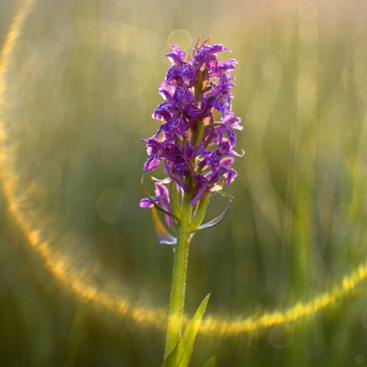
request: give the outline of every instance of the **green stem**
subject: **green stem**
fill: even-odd
[[[164,359],[174,350],[182,334],[182,321],[184,309],[185,289],[186,285],[187,269],[189,246],[192,235],[189,229],[192,208],[190,205],[190,200],[189,195],[185,194],[182,206],[181,224],[178,233],[177,244],[175,249],[173,269],[170,301],[168,321]]]

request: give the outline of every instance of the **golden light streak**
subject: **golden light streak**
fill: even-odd
[[[29,245],[41,258],[44,266],[52,277],[55,283],[67,293],[73,294],[81,302],[88,302],[95,312],[108,313],[120,320],[129,319],[138,325],[150,326],[163,331],[166,326],[167,310],[162,308],[150,308],[142,306],[143,300],[134,303],[129,300],[129,289],[112,288],[116,281],[110,276],[108,285],[100,286],[93,278],[93,274],[97,273],[100,266],[97,261],[82,267],[62,245],[63,252],[50,245],[56,242],[62,244],[66,243],[70,246],[77,246],[81,240],[75,235],[70,234],[59,239],[57,233],[42,225],[44,220],[35,208],[27,208],[27,200],[34,195],[34,187],[24,184],[16,171],[13,153],[7,139],[5,118],[9,103],[6,99],[7,84],[6,80],[8,69],[12,59],[12,54],[19,38],[25,21],[30,13],[33,1],[29,0],[23,0],[22,7],[14,18],[1,51],[0,68],[0,176],[8,206],[8,211],[24,235]],[[244,333],[255,335],[262,330],[278,325],[309,319],[319,312],[333,306],[335,302],[351,296],[356,287],[367,279],[367,261],[348,274],[336,286],[307,302],[300,302],[286,310],[272,312],[233,319],[224,319],[213,314],[206,317],[201,324],[200,332],[221,337],[234,336]]]

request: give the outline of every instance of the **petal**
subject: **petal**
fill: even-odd
[[[165,219],[168,226],[171,227],[173,224],[173,219],[169,216],[166,214],[165,215]]]
[[[230,185],[237,176],[237,172],[235,170],[231,169],[232,170],[229,170],[228,174],[224,175],[227,176],[226,183],[228,185]]]
[[[229,139],[230,143],[233,146],[231,147],[235,147],[237,142],[236,138],[236,134],[234,132],[231,128],[227,128],[227,135]]]
[[[222,167],[223,166],[227,168],[231,168],[232,163],[234,162],[234,158],[232,157],[227,157],[223,159],[222,159],[220,163]]]
[[[158,204],[165,210],[171,213],[171,209],[169,201],[169,192],[167,188],[162,184],[156,181],[155,186],[155,191],[157,196],[156,196]],[[168,225],[168,226],[172,226],[173,222],[172,218],[169,215],[165,214],[165,219]]]
[[[184,112],[185,112],[191,117],[195,117],[199,116],[200,112],[200,108],[194,103],[185,103],[184,108]]]
[[[141,199],[140,204],[139,204],[141,208],[152,208],[154,206],[150,199],[146,198],[142,198],[144,199]]]
[[[197,192],[196,193],[192,200],[191,199],[190,205],[194,205],[199,202],[205,193],[209,191],[210,185],[210,183],[208,179],[201,175],[196,175]]]
[[[190,205],[194,205],[198,203],[207,191],[208,190],[204,187],[201,187],[197,192],[193,199],[191,200]]]
[[[159,92],[165,100],[171,102],[172,100],[172,93],[170,89],[166,88],[161,88],[159,91]]]
[[[166,57],[170,59],[173,62],[177,64],[182,65],[184,60],[185,54],[185,52],[183,51],[178,47],[174,45],[172,45],[172,52],[167,54]]]
[[[171,118],[172,114],[172,109],[171,105],[166,102],[162,102],[157,108],[153,114],[152,118],[159,120],[167,121]]]
[[[194,158],[198,156],[203,152],[205,144],[204,145],[204,140],[202,140],[194,149],[192,153],[192,158]]]
[[[149,170],[154,170],[160,165],[161,159],[157,154],[152,154],[145,163],[143,169],[145,172]]]
[[[161,183],[157,182],[155,184],[155,191],[157,196],[164,197],[168,199],[169,195],[168,189]]]
[[[214,152],[214,153],[210,155],[210,156],[206,158],[206,162],[214,171],[219,165],[219,163],[220,159],[218,155]]]
[[[227,141],[223,141],[225,142],[220,143],[215,150],[216,154],[220,157],[226,155],[227,155],[230,150],[230,143]]]

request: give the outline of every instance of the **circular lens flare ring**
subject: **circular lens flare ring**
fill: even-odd
[[[29,245],[41,258],[42,264],[55,281],[66,293],[71,292],[81,302],[88,302],[96,312],[108,312],[120,320],[128,318],[138,325],[149,325],[164,332],[166,326],[167,310],[162,308],[149,308],[141,306],[142,302],[129,302],[128,288],[121,292],[121,288],[114,289],[109,285],[99,286],[88,273],[88,269],[98,267],[95,263],[92,267],[81,268],[73,259],[72,254],[64,251],[55,250],[50,244],[56,240],[62,241],[54,234],[47,231],[36,223],[42,223],[42,219],[34,220],[40,216],[35,207],[26,209],[27,200],[32,194],[33,187],[27,186],[19,190],[21,180],[16,171],[12,151],[8,144],[4,117],[8,106],[5,96],[7,87],[6,75],[11,64],[12,54],[20,37],[25,22],[34,4],[34,0],[23,0],[21,8],[12,21],[0,54],[0,177],[9,212],[25,237]],[[349,274],[343,277],[340,283],[318,296],[306,302],[300,302],[286,310],[248,316],[244,318],[226,319],[219,317],[214,314],[208,315],[202,321],[199,332],[221,337],[234,336],[244,333],[255,335],[264,329],[313,317],[318,312],[334,305],[336,301],[352,296],[354,291],[358,285],[367,280],[367,262],[365,261]],[[78,241],[77,237],[69,236],[61,240],[77,245]],[[189,322],[186,317],[185,323]]]

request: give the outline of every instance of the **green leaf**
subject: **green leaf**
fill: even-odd
[[[155,208],[153,206],[152,211],[152,215],[155,228],[158,241],[160,244],[171,245],[176,245],[177,241],[175,237],[171,235],[162,223]]]
[[[202,119],[199,119],[192,127],[192,133],[193,133],[191,141],[193,147],[197,147],[202,140],[204,136],[204,124]]]
[[[202,367],[216,367],[217,365],[217,360],[216,356],[212,356]]]
[[[180,220],[181,218],[181,216],[182,206],[180,202],[179,194],[177,190],[176,184],[173,180],[169,185],[170,202],[172,211]]]
[[[172,352],[165,360],[161,366],[162,367],[187,367],[189,363],[193,349],[194,344],[197,333],[210,296],[209,293],[204,299],[197,310],[193,318],[188,325],[178,343],[176,347]]]
[[[196,230],[193,230],[193,232],[202,230],[206,229],[211,228],[217,225],[224,219],[228,212],[229,211],[232,200],[232,198],[230,197],[226,208],[222,214],[210,221],[204,224],[199,226]]]
[[[201,224],[204,218],[209,200],[210,195],[207,191],[204,195],[200,201],[197,208],[194,219],[190,225],[190,230],[193,231],[197,230],[198,228]]]

